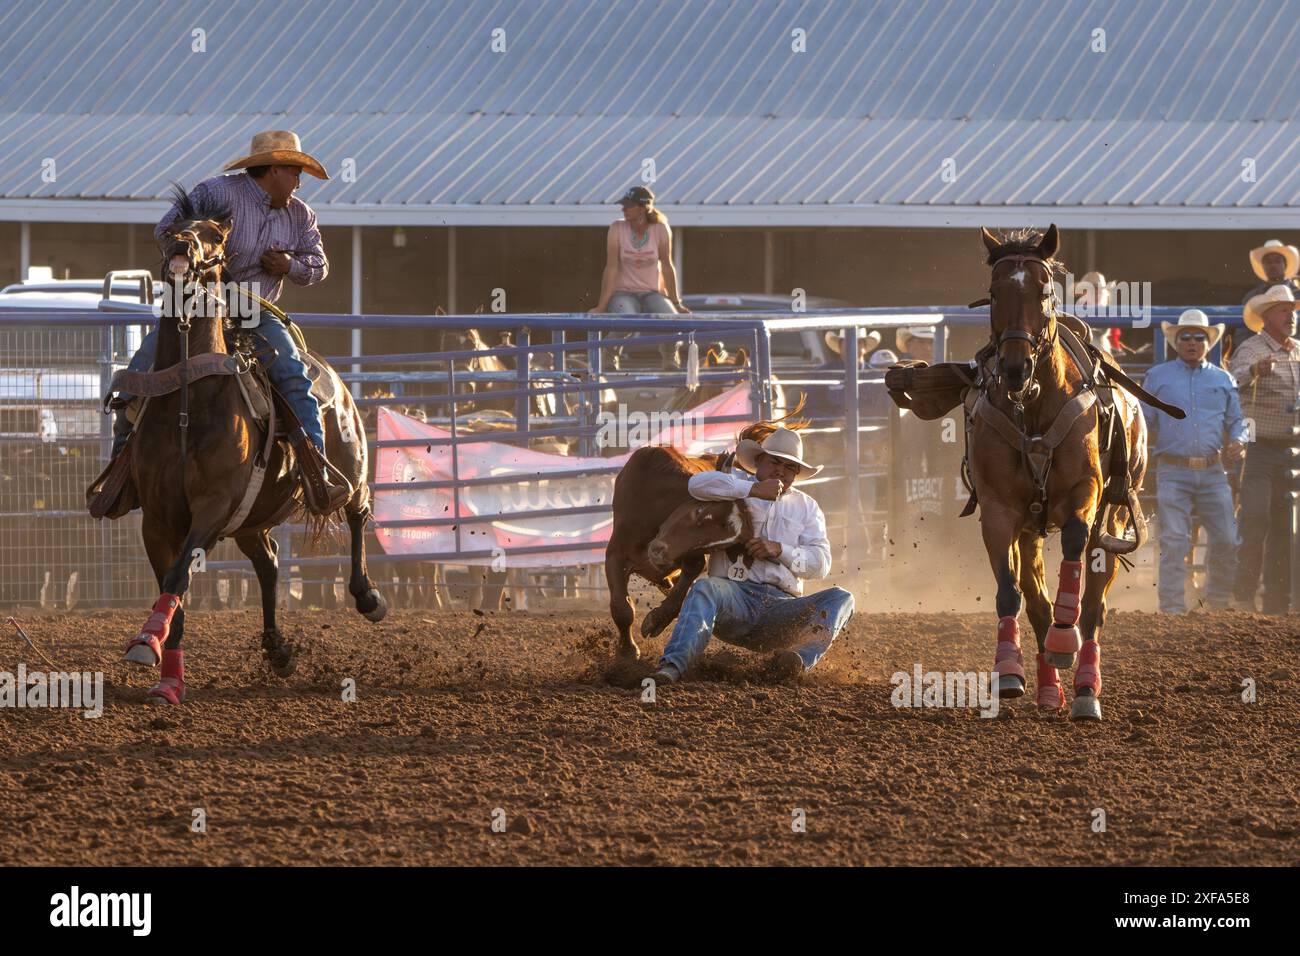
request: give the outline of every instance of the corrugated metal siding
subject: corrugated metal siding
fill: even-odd
[[[318,0],[297,4],[61,0],[42,4],[0,1],[0,198],[158,198],[171,178],[191,182],[215,172],[260,129],[291,126],[332,171],[348,156],[358,162],[358,181],[309,185],[313,205],[609,203],[637,176],[643,159],[654,158],[662,203],[779,204],[1286,206],[1300,199],[1296,112],[1300,105],[1300,60],[1275,54],[1300,42],[1300,0],[1258,4],[1211,0],[907,0],[873,3],[838,0],[536,0],[455,0],[451,2]],[[808,53],[791,53],[791,30],[806,29]],[[56,159],[58,182],[41,183],[41,160]],[[191,30],[207,31],[207,53],[191,53]],[[488,49],[494,28],[506,30],[507,54]],[[1088,50],[1095,28],[1106,30],[1108,53]],[[1257,182],[1241,182],[1241,160],[1257,161]],[[946,158],[956,162],[956,182],[939,176]]]

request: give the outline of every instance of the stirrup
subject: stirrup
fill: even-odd
[[[328,516],[339,510],[354,495],[355,490],[348,479],[322,455],[300,426],[291,441],[298,458],[298,465],[305,504],[310,511],[319,516]]]

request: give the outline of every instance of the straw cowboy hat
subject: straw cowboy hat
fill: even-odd
[[[758,453],[763,453],[792,462],[800,466],[800,472],[795,476],[795,480],[812,477],[822,470],[822,466],[814,466],[803,460],[803,445],[801,437],[797,432],[784,428],[776,428],[761,444],[750,439],[742,439],[738,444],[736,454],[736,462],[752,473],[756,471]]]
[[[1270,307],[1279,303],[1288,303],[1294,307],[1296,300],[1290,288],[1285,285],[1279,284],[1271,287],[1265,292],[1252,297],[1247,302],[1243,311],[1243,321],[1247,328],[1254,333],[1260,333],[1263,327],[1264,315]]]
[[[933,342],[935,336],[935,331],[933,326],[915,326],[900,328],[897,333],[898,342],[902,348],[907,349],[907,341],[914,338]]]
[[[842,354],[844,336],[843,331],[829,330],[825,332],[824,339],[828,347],[837,355]],[[865,348],[870,350],[877,348],[880,344],[882,337],[880,331],[872,330],[864,334],[860,333],[858,341],[859,349]]]
[[[1205,331],[1207,335],[1208,348],[1212,349],[1222,336],[1225,330],[1225,323],[1211,325],[1205,313],[1198,309],[1189,309],[1180,314],[1177,324],[1163,321],[1161,327],[1170,346],[1176,346],[1176,338],[1179,331],[1190,327]]]
[[[1270,254],[1277,254],[1283,256],[1286,261],[1284,277],[1289,278],[1295,275],[1300,269],[1300,249],[1293,245],[1286,245],[1276,239],[1270,239],[1262,246],[1252,249],[1249,254],[1253,271],[1262,281],[1268,279],[1262,265],[1263,256]]]
[[[253,136],[248,154],[227,164],[223,171],[266,165],[285,165],[298,166],[319,179],[328,180],[329,176],[320,162],[310,155],[302,151],[299,138],[293,131],[271,130],[257,133]]]

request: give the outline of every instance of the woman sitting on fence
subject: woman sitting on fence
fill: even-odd
[[[646,186],[632,186],[620,199],[624,217],[611,223],[607,237],[607,258],[602,277],[599,299],[591,314],[613,313],[618,314],[656,313],[671,314],[689,312],[681,302],[672,257],[672,234],[666,216],[654,207],[654,195]],[[679,342],[664,342],[659,347],[664,369],[680,368]]]

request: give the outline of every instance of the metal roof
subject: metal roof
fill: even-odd
[[[190,183],[215,173],[262,128],[293,128],[335,177],[325,184],[306,177],[302,193],[327,223],[604,223],[616,214],[610,205],[653,159],[656,195],[680,223],[998,224],[1000,218],[1142,225],[1178,216],[1184,225],[1260,225],[1300,203],[1299,60],[1269,56],[1300,41],[1300,0],[1251,5],[1224,0],[909,0],[676,0],[488,0],[262,3],[246,0],[155,3],[151,0],[0,0],[0,218],[152,220],[171,178]],[[206,52],[192,52],[195,30],[205,30]],[[338,175],[347,158],[356,164],[354,182]],[[55,181],[41,179],[45,159],[55,161]],[[795,52],[796,30],[806,31],[806,52]]]

